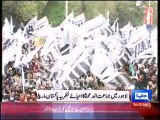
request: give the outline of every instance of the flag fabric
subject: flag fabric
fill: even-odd
[[[151,7],[146,7],[145,10],[145,14],[144,23],[147,25],[152,25],[153,23],[153,8]]]
[[[44,28],[46,28],[50,26],[48,20],[46,16],[40,19],[41,20],[36,21],[35,26],[35,31],[38,31]]]
[[[72,23],[74,18],[74,12],[72,11],[65,19],[61,24],[60,26],[63,26],[65,24]]]
[[[125,88],[129,88],[133,87],[134,89],[134,85],[131,84],[131,80],[129,76],[127,74],[118,72],[119,73],[113,73],[115,74],[111,76],[103,80],[103,81],[107,86],[110,90],[114,90],[118,87],[120,86],[124,86]]]
[[[111,12],[107,11],[106,20],[107,18],[106,22],[108,25],[109,27],[110,25],[110,21],[109,17],[110,13]]]
[[[69,47],[70,47],[69,44],[66,44],[65,46],[60,49],[61,56],[62,55],[64,55],[69,54],[69,50],[70,52]]]
[[[115,32],[116,32],[117,25],[118,21],[117,23],[118,19],[118,17],[114,22],[112,26],[111,25],[111,29]]]
[[[73,24],[74,24],[79,27],[84,23],[85,23],[85,17],[83,12],[82,14],[78,16],[73,19]]]
[[[7,37],[9,37],[10,33],[10,24],[7,18],[5,18],[4,23],[2,30],[4,38]]]
[[[100,34],[102,35],[106,35],[107,37],[114,34],[114,32],[110,26],[107,26],[105,25],[101,27],[100,30]]]
[[[10,22],[10,33],[13,34],[13,29],[14,27],[12,17],[11,15]]]
[[[156,62],[156,57],[151,57],[147,58],[141,58],[134,60],[135,63],[140,64],[146,65],[149,64],[155,64]]]
[[[95,18],[85,22],[81,27],[85,32],[90,32],[96,30],[98,30],[96,29],[102,26],[102,25],[106,23],[105,20],[105,18],[101,15],[100,15],[96,17]]]
[[[25,27],[24,26],[23,34],[26,35],[30,34],[30,31],[32,34],[33,30],[31,30],[34,28],[35,24],[37,21],[37,16],[35,17],[29,21]],[[31,29],[31,28],[32,28],[32,29]]]
[[[119,55],[119,58],[115,61],[114,62],[115,65],[118,70],[119,68],[120,70],[121,66],[122,68],[125,63],[128,63],[128,61],[130,61],[132,56],[131,52],[128,48],[124,48],[126,49],[123,49]]]
[[[75,66],[71,72],[69,74],[69,78],[73,80],[75,80],[79,79],[79,77],[87,73],[87,71],[91,70],[90,69],[90,64],[88,60],[89,59],[86,59],[84,60]]]
[[[98,77],[103,80],[105,77],[113,72],[113,67],[109,56],[107,56],[109,55],[105,53],[106,51],[102,48],[100,49],[94,49],[94,54],[92,54],[91,61],[91,66],[90,68],[92,73]],[[101,62],[99,61],[100,59],[101,61]]]
[[[23,37],[17,41],[14,41],[13,44],[10,44],[8,48],[3,50],[3,75],[4,73],[4,66],[10,61],[16,58],[15,63],[15,67],[19,67],[19,63],[23,67],[24,63],[28,64],[32,59],[37,52],[40,52],[41,60],[40,64],[41,72],[45,78],[59,80],[60,84],[68,84],[67,81],[72,84],[88,71],[91,71],[94,75],[98,77],[111,89],[116,89],[120,85],[124,86],[127,88],[133,88],[130,79],[126,74],[118,72],[118,71],[125,63],[129,63],[131,61],[136,62],[139,64],[152,64],[157,62],[156,49],[154,49],[157,43],[157,38],[155,32],[152,35],[153,38],[155,36],[153,43],[154,47],[148,49],[146,43],[147,34],[146,25],[152,25],[153,8],[149,7],[151,8],[147,8],[146,17],[146,24],[140,27],[137,29],[133,29],[133,26],[129,23],[121,29],[119,30],[118,20],[117,18],[112,26],[109,25],[109,13],[108,11],[107,19],[101,15],[100,15],[89,21],[85,21],[85,17],[83,13],[75,18],[72,11],[59,27],[51,28],[48,21],[47,17],[43,17],[43,18],[37,21],[37,17],[33,18],[25,27],[25,28],[22,34],[20,30],[10,38],[9,34],[8,34],[7,38],[9,38],[13,41],[15,39],[20,38],[19,35],[23,35]],[[28,44],[31,39],[34,40],[35,45],[36,49],[31,51],[25,56],[21,55],[22,48],[21,48],[24,43]],[[22,67],[22,85],[24,89],[24,85],[25,87],[24,71]],[[133,74],[133,65],[130,64],[130,70]],[[5,29],[10,28],[6,25],[10,23],[6,20]],[[122,44],[121,40],[126,40],[126,45]],[[25,33],[31,37],[29,38],[24,38]],[[120,37],[119,31],[121,31],[124,36]],[[38,36],[46,35],[43,40],[43,37],[36,37]],[[5,44],[10,43],[10,41],[6,41]],[[134,34],[130,35],[132,30]],[[69,90],[69,87],[64,88]],[[143,33],[143,35],[140,34]]]

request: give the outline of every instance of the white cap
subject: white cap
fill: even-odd
[[[144,71],[145,73],[149,73],[149,69],[144,69]]]
[[[127,86],[126,89],[131,89],[131,90],[135,89],[135,85],[129,85],[131,86]]]
[[[138,64],[138,68],[140,69],[141,68],[145,68],[145,66],[141,64]]]
[[[157,72],[154,74],[157,75]]]
[[[39,71],[38,73],[35,73],[35,75],[39,77],[40,75]]]
[[[38,90],[36,89],[31,90],[34,92],[35,92]]]
[[[135,76],[134,76],[132,77],[130,78],[132,79],[139,79]]]

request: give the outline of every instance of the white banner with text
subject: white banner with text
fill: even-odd
[[[53,102],[57,101],[70,102],[85,102],[83,101],[89,102],[97,102],[95,101],[100,102],[98,101],[105,102],[130,102],[129,95],[129,91],[123,91],[107,90],[37,90],[37,101],[48,101]]]

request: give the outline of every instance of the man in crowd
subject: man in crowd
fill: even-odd
[[[153,100],[157,100],[157,75],[153,74],[150,79],[151,79],[147,86],[147,90],[148,89],[152,90],[152,96]]]
[[[139,89],[142,90],[147,88],[147,83],[145,79],[144,80],[144,75],[145,74],[141,73],[138,75],[138,79],[135,83],[135,89]]]

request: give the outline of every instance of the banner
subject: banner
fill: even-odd
[[[37,90],[37,93],[38,101],[68,101],[73,102],[78,101],[76,102],[89,101],[96,101],[101,102],[99,101],[108,102],[130,102],[129,95],[129,91],[123,91],[107,90],[76,90],[77,91],[73,90],[55,90]]]

